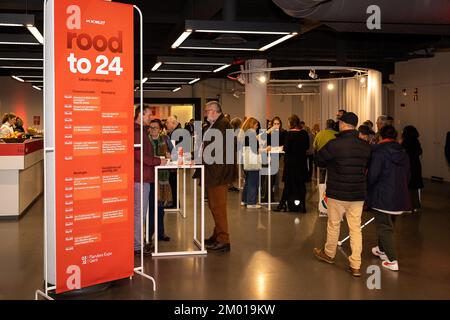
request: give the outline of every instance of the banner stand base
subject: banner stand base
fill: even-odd
[[[97,293],[108,290],[111,286],[111,282],[105,282],[107,283],[102,283],[95,285],[83,288],[65,292],[64,293],[56,294],[54,289],[52,290],[47,290],[47,294],[46,292],[40,290],[36,290],[35,295],[35,300],[38,300],[38,296],[42,296],[48,300],[54,300],[57,298],[61,298],[61,300],[68,299],[72,297],[80,296]]]
[[[135,268],[134,271],[135,273],[143,277],[152,281],[153,287],[153,291],[156,291],[156,284],[154,278],[149,275],[148,275],[142,271],[140,271],[144,269],[141,267],[137,267],[139,268]],[[131,276],[130,279],[132,278]]]
[[[36,290],[35,293],[35,300],[39,300],[39,296],[41,296],[45,298],[47,300],[53,300],[55,299],[51,297],[44,292],[40,290]]]

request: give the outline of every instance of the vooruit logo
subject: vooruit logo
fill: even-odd
[[[88,19],[84,21],[87,22],[85,23],[100,25],[105,25],[106,22],[103,20]]]

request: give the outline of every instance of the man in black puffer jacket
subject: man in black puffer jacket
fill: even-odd
[[[315,248],[314,252],[317,258],[329,263],[334,263],[340,230],[340,224],[345,213],[350,232],[350,242],[352,254],[349,258],[349,270],[353,276],[361,276],[360,270],[362,245],[361,216],[366,195],[366,174],[371,152],[369,144],[358,138],[358,131],[355,129],[358,123],[358,118],[356,114],[350,112],[343,114],[339,122],[340,132],[335,139],[327,143],[316,155],[316,161],[319,167],[326,167],[328,176],[326,184],[326,195],[328,199],[328,213],[327,240],[324,249]]]

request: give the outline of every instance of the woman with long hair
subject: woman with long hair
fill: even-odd
[[[16,115],[13,113],[5,113],[2,118],[2,124],[0,128],[0,138],[6,137],[9,134],[14,132],[14,126],[16,122]]]
[[[246,158],[251,154],[258,156],[259,152],[259,144],[257,134],[259,123],[255,118],[249,116],[242,125],[242,127],[239,136],[239,143],[243,146],[244,168],[245,181],[242,196],[242,200],[241,204],[247,206],[247,208],[260,208],[260,206],[257,202],[257,197],[259,185],[259,177],[260,169],[257,164],[252,168],[246,166]]]
[[[284,164],[283,177],[284,187],[282,197],[278,206],[275,210],[276,211],[299,211],[306,214],[306,189],[305,182],[307,179],[307,169],[306,152],[309,148],[309,138],[307,132],[301,129],[300,119],[297,115],[293,115],[288,118],[289,129],[286,135],[284,145]]]
[[[280,117],[276,116],[271,120],[272,125],[267,131],[267,145],[271,147],[283,147],[284,145],[285,137],[287,132],[284,128]],[[274,156],[278,156],[278,172],[272,175],[271,176],[272,193],[271,197],[272,201],[276,201],[275,195],[279,195],[280,176],[279,172],[282,172],[283,168],[283,153],[277,153],[276,155],[272,155],[272,160],[273,162]],[[261,189],[262,199],[263,202],[267,202],[268,198],[267,185],[268,185],[267,178],[269,176],[262,176],[261,181],[262,185]],[[275,135],[277,136],[277,139],[274,139]]]

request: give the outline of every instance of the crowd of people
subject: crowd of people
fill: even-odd
[[[406,211],[416,212],[420,211],[420,191],[423,187],[420,158],[422,153],[417,128],[407,125],[399,136],[392,117],[382,115],[378,117],[375,127],[369,119],[358,126],[359,120],[357,115],[342,109],[337,112],[336,120],[328,119],[322,131],[316,123],[311,130],[297,115],[291,115],[287,122],[288,129],[283,129],[281,118],[275,117],[267,122],[267,130],[261,130],[261,123],[253,117],[233,118],[223,113],[219,101],[210,101],[204,107],[205,120],[202,126],[203,134],[213,129],[219,130],[225,138],[227,130],[235,130],[232,152],[241,155],[244,181],[241,204],[249,209],[259,209],[258,196],[260,180],[268,177],[262,175],[263,165],[260,160],[254,162],[248,161],[252,157],[258,159],[260,155],[281,147],[279,172],[271,173],[272,190],[265,190],[265,196],[280,187],[282,181],[283,188],[276,211],[307,212],[306,203],[307,183],[312,181],[315,167],[319,168],[317,178],[320,182],[325,183],[328,202],[327,240],[323,247],[312,250],[317,258],[328,263],[334,263],[341,222],[345,215],[350,231],[350,242],[352,253],[349,258],[349,270],[353,276],[360,276],[362,244],[361,217],[364,208],[373,210],[378,238],[377,246],[372,248],[372,253],[381,259],[385,268],[397,271],[399,267],[394,238],[394,217]],[[237,191],[238,162],[227,163],[227,141],[223,138],[222,153],[223,161],[211,163],[204,161],[206,194],[215,225],[210,237],[204,241],[208,251],[226,252],[231,250],[227,216],[227,193]],[[171,140],[172,133],[181,127],[175,116],[168,117],[164,125],[160,120],[152,119],[151,113],[145,106],[142,118],[145,128],[143,137],[144,167],[144,212],[149,205],[152,213],[154,183],[153,166],[166,163],[172,151],[180,141]],[[158,222],[162,224],[158,228],[159,240],[171,240],[164,232],[164,203],[176,204],[176,172],[161,173],[157,180],[160,192],[158,196]],[[140,238],[138,234],[140,226],[140,198],[135,196],[135,251],[140,252]],[[140,143],[140,131],[141,115],[138,107],[135,118],[135,143]],[[135,193],[140,194],[140,171],[135,169]],[[213,141],[203,138],[200,144],[201,155]],[[140,150],[135,149],[136,168],[140,168]],[[184,125],[193,136],[194,132],[193,120]],[[144,253],[151,253],[152,247],[144,247]],[[196,171],[194,178],[199,177]]]

